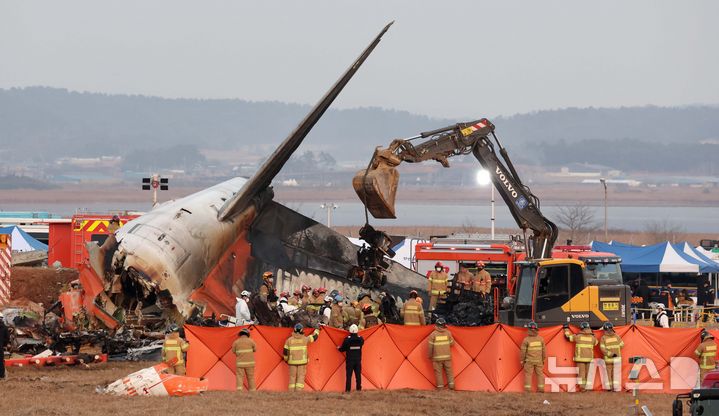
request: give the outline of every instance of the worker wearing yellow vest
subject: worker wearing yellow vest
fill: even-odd
[[[179,332],[180,328],[176,325],[172,325],[169,329],[169,333],[164,341],[161,354],[163,362],[168,363],[175,358],[177,359],[169,368],[169,373],[179,375],[185,375],[186,371],[185,362],[183,353],[189,349],[189,343],[181,338]]]
[[[700,386],[703,381],[706,374],[710,371],[714,370],[716,366],[716,359],[717,347],[713,337],[707,330],[703,330],[701,334],[701,339],[702,341],[694,353],[698,357],[700,370],[699,381]]]
[[[430,299],[429,306],[430,311],[434,310],[439,299],[445,296],[447,289],[448,276],[444,269],[444,265],[440,262],[435,263],[435,269],[428,275]]]
[[[238,337],[233,343],[231,348],[236,357],[236,387],[237,391],[242,391],[245,377],[246,376],[249,391],[256,391],[254,374],[255,372],[255,360],[254,356],[256,351],[256,344],[250,337],[250,332],[246,327],[239,332]]]
[[[285,341],[284,348],[283,357],[289,366],[289,391],[299,391],[304,389],[304,383],[306,371],[306,367],[309,360],[308,355],[308,345],[318,339],[320,329],[316,329],[310,336],[304,336],[303,331],[304,328],[302,324],[296,324],[292,335]]]
[[[451,361],[451,347],[454,342],[452,335],[446,328],[446,322],[442,317],[436,320],[436,327],[429,337],[429,357],[432,361],[433,367],[435,374],[437,390],[444,388],[443,377],[443,369],[446,373],[448,385],[450,389],[454,390],[454,376]]]
[[[537,392],[543,392],[545,385],[545,379],[543,371],[544,365],[546,358],[546,346],[544,340],[538,333],[538,327],[536,323],[532,321],[527,324],[528,331],[528,335],[523,341],[520,347],[520,358],[524,371],[524,388],[526,392],[531,392],[533,375],[537,376]]]
[[[404,319],[404,325],[415,325],[413,326],[425,325],[425,318],[423,309],[421,303],[417,301],[418,297],[418,293],[414,290],[412,290],[409,295],[409,299],[405,301],[399,315]]]
[[[612,322],[605,322],[603,326],[604,332],[599,342],[600,348],[604,356],[604,360],[606,368],[608,385],[607,390],[610,391],[620,391],[621,379],[620,364],[621,366],[621,349],[623,348],[624,344],[621,338],[614,332],[614,328]],[[615,365],[619,374],[615,378]]]
[[[569,341],[575,343],[575,349],[574,360],[578,368],[579,374],[578,374],[580,390],[585,391],[592,386],[587,386],[587,379],[589,367],[594,357],[594,347],[599,343],[592,331],[588,322],[582,322],[580,325],[580,332],[576,335],[571,332],[565,323],[564,334]]]

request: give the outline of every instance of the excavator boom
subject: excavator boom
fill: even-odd
[[[539,208],[539,200],[520,179],[506,151],[494,134],[495,126],[485,118],[473,122],[463,123],[423,133],[410,138],[394,140],[387,148],[377,148],[367,168],[357,173],[353,180],[353,186],[358,196],[370,213],[376,218],[395,218],[395,200],[399,177],[396,167],[403,162],[417,163],[429,160],[434,160],[449,168],[448,158],[459,155],[473,154],[483,168],[489,171],[493,184],[504,200],[518,225],[523,230],[531,229],[533,233],[531,244],[527,243],[528,251],[528,258],[551,258],[551,251],[558,234],[556,225],[543,216]],[[490,137],[491,136],[499,149],[498,154]],[[429,139],[417,144],[412,143],[420,139]]]

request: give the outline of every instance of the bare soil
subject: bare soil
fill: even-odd
[[[105,396],[95,393],[96,386],[104,385],[151,364],[122,362],[93,365],[88,369],[63,367],[55,368],[11,368],[7,381],[0,382],[0,414],[9,416],[60,415],[82,416],[87,415],[231,415],[329,415],[333,414],[348,415],[491,415],[495,416],[514,415],[546,416],[553,415],[625,415],[634,402],[630,393],[555,393],[535,394],[400,390],[396,391],[368,391],[350,394],[330,393],[260,393],[208,392],[199,396],[179,398],[136,398]],[[654,415],[670,415],[673,396],[653,394],[640,396],[641,403],[649,406]],[[551,404],[542,404],[547,399]]]
[[[12,278],[11,295],[12,299],[27,299],[36,303],[42,303],[46,309],[51,306],[57,299],[62,290],[67,287],[70,282],[78,278],[78,271],[74,269],[62,269],[31,267],[24,267],[14,266],[11,272]]]

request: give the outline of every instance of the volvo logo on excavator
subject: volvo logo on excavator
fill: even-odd
[[[518,194],[511,184],[503,171],[497,165],[496,170],[496,172],[495,172],[500,180],[504,186],[510,193],[515,200],[518,196]]]

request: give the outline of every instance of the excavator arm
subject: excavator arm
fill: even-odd
[[[399,176],[396,167],[403,162],[415,163],[431,160],[437,161],[445,167],[449,167],[448,158],[459,155],[473,154],[483,168],[489,172],[495,187],[502,197],[519,227],[526,233],[528,228],[533,232],[531,243],[527,241],[528,258],[551,258],[551,252],[558,234],[557,226],[541,214],[539,200],[521,180],[511,160],[494,133],[494,125],[486,119],[482,119],[421,133],[411,138],[394,140],[388,148],[377,148],[367,168],[357,173],[353,180],[353,186],[357,194],[369,212],[376,218],[395,218],[395,200]],[[417,144],[412,142],[420,139],[428,139]],[[499,152],[495,148],[490,136],[494,139]]]

